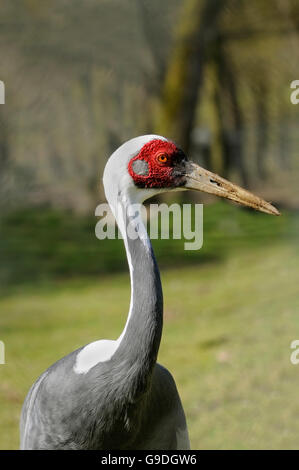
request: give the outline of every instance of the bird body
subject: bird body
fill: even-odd
[[[23,437],[21,449],[54,449],[91,450],[114,449],[124,450],[151,449],[189,449],[189,440],[184,413],[174,380],[169,372],[159,364],[154,365],[150,384],[140,383],[138,375],[130,377],[131,370],[122,370],[118,377],[118,368],[111,364],[93,368],[87,382],[82,377],[63,373],[67,369],[71,369],[79,349],[56,363],[45,372],[32,387],[23,408],[23,418],[21,424],[21,433]],[[109,380],[109,389],[106,388]],[[128,378],[124,379],[126,373]]]
[[[157,363],[157,358],[162,334],[163,316],[163,298],[159,272],[150,241],[136,206],[147,198],[165,191],[176,190],[197,189],[215,193],[272,214],[277,213],[275,208],[261,199],[188,161],[185,155],[175,144],[160,136],[148,135],[135,138],[122,145],[108,160],[104,174],[105,193],[124,239],[131,280],[131,299],[128,317],[123,332],[117,340],[98,340],[71,353],[57,362],[44,372],[31,388],[24,403],[21,419],[21,449],[145,449],[182,450],[190,448],[185,416],[175,383],[169,371]]]

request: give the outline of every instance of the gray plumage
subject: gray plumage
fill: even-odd
[[[189,449],[189,440],[184,413],[173,378],[168,371],[156,363],[162,332],[163,310],[162,290],[159,273],[151,245],[140,217],[134,217],[134,206],[153,196],[165,191],[191,189],[217,195],[269,214],[279,215],[279,211],[268,202],[192,162],[188,162],[183,152],[162,136],[148,135],[131,139],[116,150],[107,162],[104,173],[104,184],[106,197],[114,213],[124,239],[130,271],[132,292],[130,310],[124,331],[116,341],[97,341],[70,354],[53,365],[38,379],[29,392],[23,407],[21,421],[21,449]],[[137,237],[129,238],[129,225],[136,231]]]
[[[156,362],[162,333],[163,305],[162,290],[158,268],[151,248],[147,249],[143,241],[138,236],[136,240],[127,240],[130,255],[133,268],[133,305],[125,336],[111,359],[98,363],[85,374],[75,374],[74,367],[77,356],[83,348],[73,352],[50,367],[34,384],[28,394],[23,407],[21,421],[21,449],[28,449],[172,449],[189,449],[189,440],[184,413],[174,380],[169,372]]]

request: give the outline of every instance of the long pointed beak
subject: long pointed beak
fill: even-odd
[[[279,211],[274,206],[252,193],[205,169],[192,162],[189,162],[186,174],[186,181],[185,188],[205,192],[229,199],[245,206],[248,206],[265,213],[273,215],[280,215]]]

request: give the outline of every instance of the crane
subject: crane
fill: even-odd
[[[280,215],[274,206],[249,192],[188,160],[184,152],[171,141],[159,135],[145,135],[128,140],[112,154],[105,167],[103,181],[106,196],[123,237],[129,267],[131,283],[131,299],[129,311],[124,329],[117,340],[101,340],[95,341],[72,352],[55,363],[40,376],[30,389],[23,405],[20,425],[22,449],[116,449],[120,450],[157,449],[190,449],[188,432],[184,412],[174,379],[168,370],[156,362],[162,333],[163,315],[163,299],[159,271],[148,235],[141,218],[132,211],[132,207],[157,194],[168,191],[193,189],[217,195],[272,215]],[[128,225],[135,230],[136,237],[128,236]]]

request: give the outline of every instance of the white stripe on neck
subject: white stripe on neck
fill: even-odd
[[[99,363],[109,361],[117,351],[126,333],[131,316],[133,308],[134,301],[133,297],[134,293],[133,278],[133,267],[131,255],[128,244],[126,221],[126,216],[125,212],[129,206],[129,202],[127,198],[123,198],[122,201],[117,204],[118,210],[116,211],[111,203],[111,208],[115,216],[118,225],[122,234],[125,246],[130,273],[131,287],[131,296],[129,312],[125,326],[121,334],[117,340],[98,340],[91,343],[86,346],[78,353],[74,367],[74,372],[78,374],[85,374],[93,367]],[[140,215],[136,221],[139,225],[139,235],[146,249],[149,250],[151,246],[149,238]]]
[[[128,245],[124,214],[121,211],[132,204],[142,203],[145,199],[164,191],[152,188],[142,189],[136,187],[127,170],[130,159],[137,155],[143,145],[152,140],[156,139],[167,140],[164,137],[152,134],[137,137],[126,142],[112,154],[107,163],[104,172],[103,180],[106,197],[114,214],[124,240],[130,272],[131,284],[131,296],[130,307],[126,324],[122,333],[117,340],[101,340],[93,342],[86,346],[78,353],[74,367],[74,371],[79,374],[83,374],[87,372],[98,363],[110,360],[117,350],[121,342],[125,335],[132,311],[133,307],[133,267]],[[140,219],[140,238],[148,251],[151,246],[146,230]],[[120,205],[121,210],[116,212]]]

